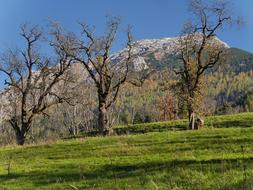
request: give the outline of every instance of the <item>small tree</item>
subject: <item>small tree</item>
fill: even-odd
[[[193,21],[185,24],[183,30],[183,34],[178,42],[178,53],[181,64],[180,68],[176,69],[175,73],[180,76],[181,79],[179,84],[181,92],[180,97],[186,102],[188,111],[189,121],[189,128],[194,129],[195,118],[195,114],[202,103],[203,95],[203,83],[204,85],[203,77],[206,71],[210,69],[220,62],[223,56],[225,48],[224,44],[219,42],[216,37],[217,32],[222,29],[225,25],[230,24],[232,20],[232,18],[228,10],[228,6],[225,2],[221,1],[215,1],[211,4],[206,4],[200,0],[192,0],[190,4],[190,10],[193,14]]]
[[[168,120],[172,120],[176,118],[176,103],[175,98],[174,98],[172,93],[168,92],[166,94],[159,98],[158,103],[159,110],[160,114],[160,120],[164,121]]]
[[[128,81],[130,70],[131,70],[130,65],[132,61],[132,56],[131,52],[132,48],[132,36],[130,30],[127,30],[127,45],[126,50],[123,57],[125,57],[122,61],[118,62],[113,62],[111,59],[111,50],[114,44],[120,23],[120,19],[116,18],[110,20],[107,24],[107,32],[103,36],[99,37],[95,36],[93,32],[90,27],[85,24],[80,23],[81,29],[81,37],[78,37],[72,33],[64,34],[62,30],[58,25],[54,25],[54,29],[53,33],[56,39],[54,46],[60,49],[72,58],[78,63],[81,63],[87,71],[88,75],[93,81],[95,85],[97,93],[98,107],[98,127],[99,133],[104,135],[111,132],[111,126],[109,120],[108,114],[108,110],[112,104],[116,101],[119,91],[123,84]],[[138,82],[144,82],[141,78]],[[136,85],[136,81],[130,81]]]
[[[24,24],[21,28],[21,35],[26,43],[25,50],[17,51],[10,50],[2,56],[0,71],[6,75],[5,85],[7,85],[6,91],[1,95],[6,99],[5,103],[7,107],[5,108],[6,112],[6,119],[15,131],[17,145],[24,145],[27,134],[32,126],[32,122],[36,115],[44,113],[50,107],[56,104],[63,102],[65,98],[62,96],[64,92],[64,87],[67,77],[66,73],[72,61],[69,57],[56,50],[57,56],[55,60],[43,57],[38,50],[38,44],[42,38],[42,31],[37,27],[28,27]],[[57,89],[56,86],[61,88],[60,93]]]

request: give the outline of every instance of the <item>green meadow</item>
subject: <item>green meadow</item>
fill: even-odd
[[[122,126],[115,126],[115,135],[108,137],[84,137],[62,140],[51,143],[43,143],[35,145],[28,145],[21,147],[11,145],[0,148],[0,190],[61,190],[107,189],[114,190],[128,189],[135,190],[141,189],[187,190],[253,190],[253,112],[234,115],[206,117],[205,128],[197,131],[185,131],[187,124],[186,120]]]

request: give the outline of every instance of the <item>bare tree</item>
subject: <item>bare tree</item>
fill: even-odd
[[[116,37],[116,35],[119,29],[120,21],[117,17],[112,19],[107,22],[107,30],[105,34],[101,37],[96,36],[91,28],[85,24],[80,23],[81,29],[81,37],[78,37],[72,33],[64,34],[62,30],[59,26],[55,25],[53,33],[56,39],[54,46],[61,50],[74,59],[77,63],[81,63],[86,70],[89,76],[93,81],[95,85],[97,93],[98,105],[98,127],[99,133],[105,135],[111,132],[111,128],[108,116],[108,110],[110,107],[116,100],[120,89],[125,82],[129,81],[130,66],[132,58],[131,49],[132,51],[132,36],[130,30],[127,30],[127,43],[125,59],[119,63],[119,62],[116,63],[111,60],[111,53]],[[139,80],[131,80],[131,83],[138,85],[137,83],[141,84],[143,82],[143,78]]]
[[[181,98],[183,98],[187,104],[187,106],[189,117],[189,128],[194,130],[195,116],[195,112],[197,112],[198,108],[202,103],[202,98],[203,92],[202,85],[204,84],[203,77],[206,71],[210,69],[220,62],[223,57],[225,51],[225,45],[219,42],[217,38],[216,39],[217,32],[221,30],[224,26],[232,23],[232,17],[228,9],[228,4],[223,1],[212,1],[212,4],[205,3],[201,0],[192,0],[190,4],[190,10],[193,15],[192,21],[185,24],[183,29],[183,33],[178,43],[178,49],[179,59],[181,60],[181,64],[180,68],[176,69],[175,72],[177,74],[181,77],[180,83],[181,93]]]
[[[67,130],[68,128],[69,135],[76,136],[81,132],[88,132],[93,131],[96,125],[96,116],[94,111],[96,108],[96,99],[94,96],[94,87],[89,84],[86,81],[86,84],[80,83],[79,82],[78,88],[75,88],[74,102],[73,106],[68,104],[69,103],[61,104],[57,110],[59,117],[55,118],[56,122],[61,123]],[[75,94],[78,93],[78,95]]]
[[[66,83],[67,75],[65,75],[72,61],[72,59],[65,54],[56,50],[56,56],[55,60],[44,57],[39,53],[38,44],[42,39],[42,32],[37,26],[33,27],[29,27],[26,25],[21,26],[21,35],[25,41],[25,49],[18,51],[9,50],[3,56],[1,60],[0,71],[6,75],[5,85],[7,85],[6,91],[2,94],[6,99],[6,103],[9,110],[7,114],[6,119],[15,131],[17,145],[24,145],[26,137],[32,125],[31,124],[37,114],[46,114],[45,111],[54,105],[64,101],[65,97],[61,96],[64,91],[64,84]],[[60,87],[62,91],[57,90],[56,86]]]

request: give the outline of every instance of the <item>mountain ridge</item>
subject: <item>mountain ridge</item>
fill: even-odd
[[[175,61],[174,56],[177,52],[179,44],[179,40],[185,36],[180,37],[180,36],[177,37],[169,37],[153,39],[145,39],[134,41],[132,44],[132,55],[133,57],[134,67],[138,69],[142,68],[146,68],[151,65],[153,64],[149,62],[156,61],[154,62],[160,61],[167,62],[166,59],[172,59],[172,62]],[[127,58],[127,48],[123,48],[123,49],[119,51],[112,54],[111,59],[113,62],[118,63],[122,61],[126,56]],[[218,43],[223,47],[228,50],[230,47],[227,43],[219,39],[218,37],[214,36],[212,40],[212,43]],[[197,41],[201,41],[201,37],[200,34],[196,34]],[[153,68],[158,69],[158,66]],[[150,58],[152,59],[151,61]]]

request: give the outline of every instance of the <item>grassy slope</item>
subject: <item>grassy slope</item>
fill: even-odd
[[[116,126],[115,129],[116,133],[121,134],[136,134],[150,132],[156,132],[169,131],[167,130],[173,131],[184,130],[186,129],[188,124],[186,120],[178,120],[174,121],[164,122],[159,122],[142,124],[128,125],[124,125]],[[228,128],[249,127],[253,126],[253,113],[243,113],[234,115],[219,116],[215,116],[207,117],[205,120],[205,127],[210,128]]]
[[[123,136],[99,137],[61,141],[55,144],[20,147],[6,147],[0,149],[0,189],[14,190],[19,189],[27,190],[34,189],[73,189],[71,185],[81,189],[172,189],[177,190],[181,189],[190,190],[220,189],[224,190],[243,189],[253,189],[253,113],[246,113],[237,115],[212,117],[207,119],[207,128],[197,131],[170,131],[173,126],[177,125],[176,129],[184,126],[186,121],[169,122],[132,126],[118,126],[117,129],[122,129],[131,128],[132,132],[149,132],[149,133]],[[11,174],[7,175],[6,165],[11,159]],[[162,132],[151,132],[159,130],[160,127]],[[221,128],[212,128],[212,126]]]

